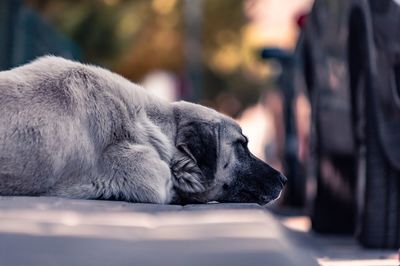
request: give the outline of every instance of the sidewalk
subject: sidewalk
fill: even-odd
[[[300,245],[293,243],[288,232],[272,214],[257,205],[249,204],[216,204],[179,206],[169,205],[135,204],[122,202],[71,200],[56,198],[0,197],[0,266],[51,265],[59,266],[76,265],[108,265],[112,266],[127,265],[169,265],[174,266],[185,265],[247,265],[251,266],[262,265],[280,266],[301,265],[312,266],[317,264]]]

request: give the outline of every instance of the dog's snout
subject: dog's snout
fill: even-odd
[[[282,184],[285,185],[286,184],[288,180],[287,181],[287,177],[282,174],[279,174],[279,178]]]

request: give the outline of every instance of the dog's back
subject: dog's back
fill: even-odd
[[[43,193],[59,179],[62,171],[72,163],[74,168],[79,166],[78,157],[79,152],[75,144],[77,139],[85,139],[86,132],[79,122],[74,119],[74,114],[77,110],[76,105],[78,96],[66,82],[70,82],[67,76],[69,72],[74,67],[72,62],[56,58],[48,57],[9,71],[0,72],[0,195],[38,195]],[[86,149],[90,150],[90,145],[86,145]],[[74,162],[70,161],[74,157]]]
[[[45,194],[49,188],[60,182],[67,184],[77,182],[71,179],[85,178],[85,174],[93,174],[96,162],[101,150],[121,134],[123,134],[124,123],[135,116],[135,99],[137,106],[141,106],[140,100],[146,97],[135,96],[136,91],[141,89],[121,77],[98,67],[89,66],[56,57],[43,57],[29,64],[8,71],[0,72],[0,195],[38,195]]]

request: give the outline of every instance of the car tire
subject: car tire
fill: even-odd
[[[343,186],[346,186],[347,194],[352,194],[354,190],[354,176],[355,170],[354,165],[354,157],[346,158],[339,156],[329,156],[322,153],[319,142],[318,126],[314,114],[312,120],[310,148],[310,160],[308,170],[308,187],[312,187],[311,191],[307,191],[308,198],[307,202],[310,210],[310,215],[312,228],[316,233],[331,234],[350,234],[354,232],[355,220],[355,199],[350,195],[344,196],[342,192]],[[330,176],[323,172],[323,166],[329,165],[333,172],[338,173],[336,176]],[[342,186],[333,185],[336,184],[346,184]]]
[[[394,169],[389,163],[385,156],[383,148],[380,142],[379,129],[379,124],[377,118],[376,102],[373,96],[371,85],[371,76],[367,74],[360,75],[357,94],[365,104],[357,109],[363,111],[363,120],[356,121],[357,126],[361,128],[360,132],[365,132],[363,136],[358,135],[358,139],[356,139],[357,147],[357,187],[356,191],[357,197],[357,217],[356,234],[358,239],[364,246],[374,248],[398,248],[400,245],[400,179],[399,172]]]

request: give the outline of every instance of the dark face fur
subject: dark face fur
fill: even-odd
[[[175,203],[185,204],[192,203],[203,203],[211,201],[257,203],[263,205],[277,198],[287,180],[282,174],[251,154],[247,146],[247,138],[242,135],[240,127],[231,119],[225,117],[216,121],[192,121],[180,124],[176,140],[177,154],[171,167],[173,174],[176,194]]]
[[[251,154],[247,146],[247,142],[239,141],[233,145],[233,151],[235,160],[228,162],[227,169],[230,163],[234,164],[229,172],[231,172],[232,179],[222,185],[222,191],[217,200],[221,202],[254,202],[263,205],[279,197],[281,191],[287,180],[282,174]]]

